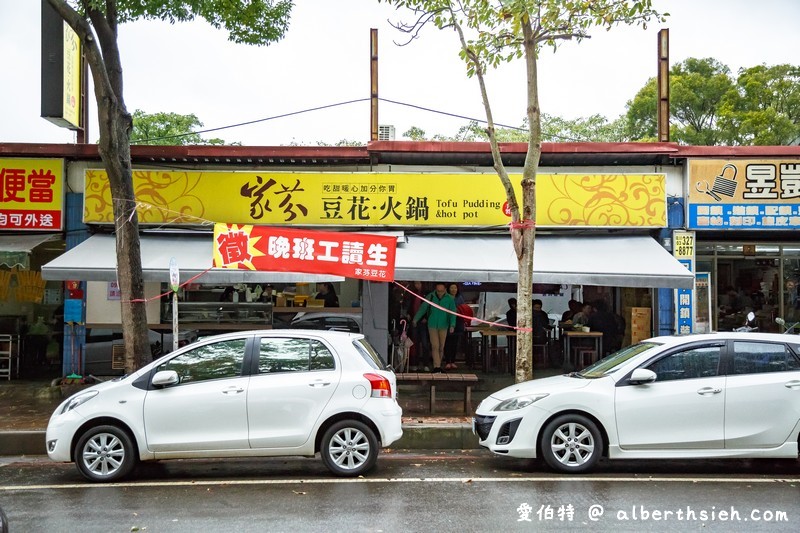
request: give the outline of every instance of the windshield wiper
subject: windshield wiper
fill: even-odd
[[[578,372],[574,371],[567,374],[567,377],[576,377],[581,379],[585,379],[585,377],[581,374]]]

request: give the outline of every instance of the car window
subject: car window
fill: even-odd
[[[796,357],[782,344],[759,342],[750,342],[734,341],[733,374],[746,374],[772,372],[778,372],[790,370],[797,370],[799,366]]]
[[[380,356],[370,344],[364,338],[353,340],[353,344],[364,361],[370,366],[375,369],[384,369],[389,367],[384,364]]]
[[[357,333],[360,333],[358,323],[353,319],[346,317],[337,317],[334,316],[325,318],[325,329],[331,330],[346,331]]]
[[[298,320],[292,323],[292,328],[303,329],[323,329],[323,319],[318,317],[316,318],[306,318]]]
[[[718,375],[718,370],[722,346],[697,347],[671,354],[660,359],[646,368],[656,373],[658,382],[683,379],[690,379],[706,377],[712,377]]]
[[[259,359],[259,373],[277,373],[316,370],[330,370],[335,368],[334,357],[328,348],[320,341],[313,339],[263,337],[260,342]]]
[[[622,349],[600,360],[579,372],[578,375],[585,378],[600,378],[606,374],[614,371],[634,357],[649,350],[660,346],[660,344],[648,342],[643,342]]]
[[[177,372],[181,384],[216,379],[236,377],[241,375],[246,345],[246,339],[234,339],[200,346],[171,359],[159,366],[157,370],[173,370]]]
[[[122,330],[117,330],[101,328],[87,328],[86,335],[86,343],[101,342],[105,342],[119,340],[123,339]]]

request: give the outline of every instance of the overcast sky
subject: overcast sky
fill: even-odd
[[[200,22],[171,25],[157,22],[137,22],[121,26],[120,35],[126,102],[129,111],[193,113],[210,129],[369,97],[369,28],[379,29],[379,94],[382,98],[469,117],[485,118],[476,81],[468,78],[458,55],[458,40],[455,33],[428,28],[417,41],[400,48],[392,42],[403,38],[387,21],[400,19],[396,11],[374,0],[297,0],[286,39],[267,48],[230,44],[225,33]],[[656,34],[661,27],[670,28],[670,57],[672,65],[688,57],[714,57],[734,70],[759,64],[800,63],[800,0],[654,0],[655,8],[671,13],[667,23],[640,28],[616,28],[609,32],[595,30],[588,41],[563,44],[556,54],[546,49],[540,56],[540,101],[543,112],[570,118],[598,113],[613,119],[625,112],[625,104],[656,71]],[[40,0],[0,0],[0,142],[73,142],[75,135],[40,118]],[[369,140],[369,102],[363,102],[205,134],[249,145],[271,145],[333,143],[341,139]],[[489,74],[489,91],[498,124],[521,125],[525,112],[524,64],[520,61]],[[419,126],[429,134],[454,134],[466,121],[381,101],[379,123],[395,125],[398,141],[411,126]],[[90,141],[97,141],[97,125],[90,125]]]

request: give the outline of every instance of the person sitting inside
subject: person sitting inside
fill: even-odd
[[[617,321],[609,309],[607,303],[603,300],[598,300],[595,304],[595,310],[589,318],[588,324],[592,331],[597,331],[603,333],[603,350],[606,354],[612,351],[615,344],[615,340],[618,330]]]
[[[324,307],[339,307],[339,301],[332,283],[326,282],[321,284],[320,291],[316,294],[315,299],[324,300]]]
[[[509,298],[508,301],[509,309],[506,313],[507,324],[512,327],[516,327],[517,317],[517,302],[516,298]]]
[[[568,309],[562,314],[561,321],[565,322],[573,319],[574,315],[581,311],[581,304],[577,300],[571,299],[568,303]]]
[[[550,327],[548,314],[542,310],[543,302],[539,299],[534,299],[532,302],[532,307],[533,341],[534,344],[546,344],[549,338],[549,333]]]
[[[585,304],[581,304],[581,311],[575,314],[572,319],[573,326],[587,326],[589,322],[589,319],[592,313],[592,305],[588,303],[583,303]]]

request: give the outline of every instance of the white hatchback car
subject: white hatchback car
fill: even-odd
[[[653,338],[618,351],[579,372],[533,380],[508,387],[488,396],[478,407],[472,423],[481,445],[500,455],[527,458],[541,457],[554,470],[578,474],[592,469],[602,456],[615,459],[759,458],[798,458],[800,425],[800,337],[793,335],[730,332],[714,334]]]
[[[267,330],[234,333],[204,338],[159,359],[128,376],[93,386],[65,400],[51,416],[46,433],[47,453],[53,461],[73,462],[88,480],[103,482],[118,480],[128,474],[139,460],[258,456],[312,456],[319,451],[326,467],[337,476],[358,476],[374,467],[380,446],[387,446],[402,437],[401,409],[396,400],[396,379],[363,335],[341,332],[294,330]]]

